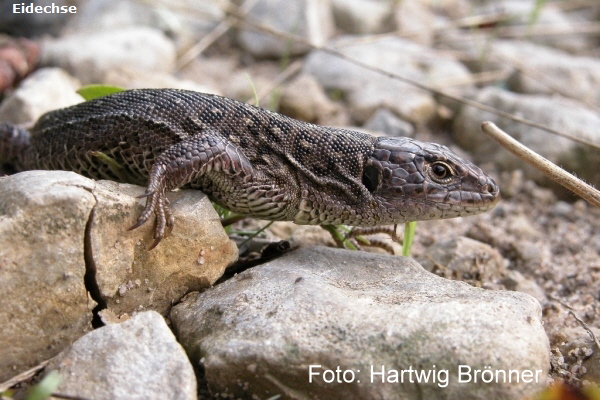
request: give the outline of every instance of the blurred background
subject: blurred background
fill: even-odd
[[[30,126],[42,113],[82,101],[76,90],[87,84],[107,84],[127,88],[170,87],[213,93],[245,101],[312,123],[346,127],[378,135],[403,136],[442,143],[479,164],[499,181],[504,201],[492,212],[474,218],[420,223],[413,253],[423,266],[440,275],[490,289],[520,290],[539,299],[552,349],[552,376],[577,385],[600,381],[600,358],[588,334],[567,312],[564,303],[575,310],[594,332],[600,333],[600,212],[494,143],[480,132],[481,121],[492,121],[528,147],[593,184],[600,185],[600,2],[596,0],[246,0],[184,0],[164,1],[120,0],[39,0],[34,5],[76,6],[76,14],[13,14],[15,1],[0,2],[0,120]],[[267,237],[333,245],[330,237],[311,228],[276,222],[267,232]],[[445,258],[446,269],[431,261],[433,253]],[[464,98],[489,107],[484,110],[464,103]],[[480,242],[485,248],[458,240],[459,236]],[[462,263],[465,253],[478,262]],[[245,221],[243,227],[256,227],[256,223]]]

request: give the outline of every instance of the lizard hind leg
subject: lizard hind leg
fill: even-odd
[[[156,220],[156,225],[154,235],[154,241],[150,248],[154,248],[164,237],[168,236],[174,225],[174,218],[169,209],[166,193],[196,180],[203,175],[212,171],[219,171],[242,179],[254,173],[252,165],[240,149],[214,131],[203,131],[203,132],[187,138],[171,146],[158,156],[150,172],[149,180],[145,194],[139,197],[147,197],[145,208],[135,224],[129,230],[135,229],[146,223],[154,213]]]

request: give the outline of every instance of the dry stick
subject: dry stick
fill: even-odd
[[[503,56],[495,55],[494,58],[505,64],[510,66],[518,71],[525,76],[536,81],[536,82],[545,86],[555,92],[565,97],[573,99],[584,104],[591,109],[595,110],[596,112],[600,112],[600,107],[585,98],[580,98],[573,95],[564,90],[562,86],[556,84],[550,79],[543,74],[539,73],[532,68],[528,67],[517,59],[510,56],[502,55]]]
[[[178,59],[176,69],[178,72],[195,59],[219,38],[227,32],[235,23],[235,18],[226,18],[218,24],[214,29],[188,50]],[[239,9],[243,16],[247,14],[257,2],[257,0],[248,0]]]
[[[26,381],[30,379],[34,376],[41,370],[46,367],[46,366],[51,360],[47,360],[42,362],[34,367],[19,374],[0,384],[0,393],[4,392],[10,388],[22,382]]]
[[[568,2],[561,1],[552,3],[562,11],[572,11],[581,9],[586,8],[591,8],[597,6],[597,0],[572,0]]]
[[[591,329],[572,309],[569,312],[587,332],[590,336],[594,342],[598,350],[600,350],[600,343],[594,332]]]
[[[271,83],[263,88],[257,96],[259,102],[265,97],[270,94],[273,90],[286,81],[297,74],[301,69],[304,63],[300,60],[296,60],[287,66],[284,70],[279,73]],[[255,99],[252,98],[247,101],[249,102]]]
[[[577,321],[588,333],[598,349],[600,351],[600,342],[595,334],[591,329],[575,312],[573,308],[568,304],[564,302],[560,299],[552,295],[547,296],[552,300],[557,302],[569,310],[569,314],[573,316]]]
[[[500,27],[495,32],[496,36],[507,38],[516,38],[536,36],[566,35],[571,34],[577,34],[600,35],[600,23],[594,22],[581,22],[575,27],[558,27],[546,24],[544,25],[536,25],[534,28],[517,26],[511,27]]]
[[[475,101],[459,97],[411,79],[396,74],[347,56],[341,52],[324,46],[317,46],[298,36],[277,30],[253,20],[247,16],[243,15],[236,9],[230,8],[228,12],[245,24],[254,29],[268,33],[274,36],[288,40],[293,40],[312,48],[345,60],[363,68],[411,85],[425,91],[492,113],[499,116],[507,118],[526,125],[541,129],[553,134],[564,137],[579,143],[595,148],[600,149],[600,144],[595,143],[561,131],[556,130],[539,123],[516,116],[512,114]]]
[[[479,73],[475,73],[471,74],[468,78],[446,79],[442,82],[439,84],[442,85],[446,88],[453,87],[492,82],[504,80],[512,73],[507,70],[495,70],[493,71],[487,71]],[[433,86],[438,86],[434,80],[431,84]]]
[[[505,148],[521,159],[533,166],[561,185],[572,191],[584,199],[593,206],[600,207],[600,192],[591,186],[567,172],[550,161],[529,149],[503,131],[490,121],[482,122],[481,128],[483,132],[491,137]]]
[[[434,34],[439,34],[449,30],[469,28],[475,28],[483,25],[494,24],[506,21],[513,15],[505,12],[495,13],[496,14],[470,16],[457,19],[431,29],[429,27],[409,30],[400,30],[380,34],[376,34],[365,36],[355,39],[354,43],[368,44],[370,42],[376,41],[389,36],[393,35],[404,38],[410,38],[418,35],[424,32],[431,32]]]

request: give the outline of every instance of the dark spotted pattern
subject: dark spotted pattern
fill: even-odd
[[[358,132],[309,124],[227,98],[188,91],[165,89],[144,89],[118,93],[45,114],[29,133],[8,124],[0,124],[0,162],[12,163],[19,169],[60,169],[71,170],[92,178],[125,181],[147,185],[147,205],[137,225],[144,223],[153,215],[157,216],[156,236],[158,241],[173,224],[166,202],[165,193],[178,187],[190,187],[202,190],[220,205],[241,214],[270,220],[291,220],[303,224],[343,224],[369,226],[474,214],[490,209],[499,199],[499,191],[494,181],[473,164],[460,158],[445,147],[406,138],[377,138]],[[119,168],[107,160],[106,156],[115,161]]]

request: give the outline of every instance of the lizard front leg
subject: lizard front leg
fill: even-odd
[[[174,224],[174,219],[169,209],[166,192],[180,187],[211,171],[222,172],[240,179],[246,178],[252,175],[254,170],[250,162],[237,146],[213,131],[205,131],[174,144],[157,157],[150,172],[149,179],[145,194],[140,197],[147,197],[146,206],[136,223],[129,230],[135,229],[147,222],[153,213],[156,217],[156,224],[153,242],[149,249],[154,248],[161,240],[169,234]]]

